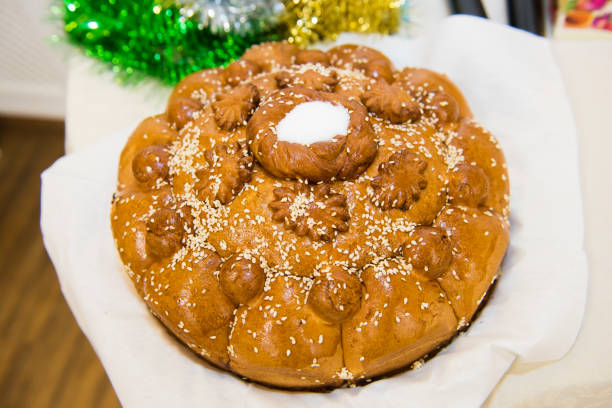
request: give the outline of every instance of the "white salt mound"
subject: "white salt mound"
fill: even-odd
[[[276,127],[277,140],[308,145],[322,141],[327,141],[338,135],[342,136],[347,135],[350,118],[349,112],[345,107],[335,105],[329,102],[317,101],[300,103],[286,114]]]

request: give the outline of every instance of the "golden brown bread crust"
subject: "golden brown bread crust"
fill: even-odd
[[[494,137],[472,120],[472,114],[461,92],[446,76],[420,68],[397,70],[382,53],[364,46],[345,45],[324,51],[299,49],[285,43],[267,43],[248,50],[242,58],[223,69],[206,70],[186,77],[173,91],[165,114],[146,119],[131,135],[120,157],[117,192],[113,198],[111,223],[118,251],[137,289],[151,310],[175,336],[212,364],[258,382],[281,388],[319,389],[359,383],[395,372],[441,347],[470,322],[496,277],[508,244],[509,186],[504,156]],[[349,109],[349,134],[306,146],[277,140],[276,125],[295,104],[319,99]]]

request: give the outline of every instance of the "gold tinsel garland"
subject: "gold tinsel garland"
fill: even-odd
[[[305,46],[314,42],[326,39],[335,39],[339,33],[348,31],[352,32],[369,33],[373,32],[388,34],[396,32],[401,21],[401,8],[406,0],[284,0],[285,10],[281,18],[287,30],[288,41],[301,46]]]

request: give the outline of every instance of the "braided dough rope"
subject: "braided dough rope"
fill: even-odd
[[[145,120],[134,130],[120,157],[117,192],[113,197],[111,224],[119,254],[137,290],[151,310],[174,335],[211,364],[247,379],[275,387],[316,390],[364,383],[401,370],[443,346],[470,322],[497,276],[508,243],[509,187],[504,156],[494,137],[476,123],[462,94],[447,77],[421,68],[396,69],[382,53],[366,47],[345,44],[327,51],[302,50],[285,43],[269,43],[251,48],[242,58],[223,69],[206,70],[186,77],[171,94],[166,113]],[[275,141],[275,125],[297,102],[321,99],[350,109],[349,134],[308,146]]]

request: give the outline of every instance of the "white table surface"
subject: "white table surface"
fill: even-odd
[[[612,41],[599,41],[553,41],[552,46],[563,75],[574,113],[579,136],[582,190],[585,216],[585,243],[589,265],[589,291],[583,326],[574,346],[568,354],[559,361],[526,365],[516,361],[484,406],[489,407],[612,407],[612,316],[612,241],[609,233],[612,229],[612,218],[609,204],[612,200],[612,161],[610,154],[612,147]],[[66,137],[66,152],[76,151],[123,128],[134,126],[144,117],[163,111],[170,89],[148,82],[128,88],[122,87],[115,83],[111,74],[100,69],[99,65],[81,57],[75,57],[70,63],[67,94]]]
[[[563,359],[555,362],[530,365],[515,363],[493,393],[486,407],[612,407],[612,295],[612,240],[609,233],[612,229],[612,218],[610,207],[612,196],[612,162],[610,155],[612,144],[612,41],[575,41],[565,40],[552,42],[553,50],[561,69],[574,114],[579,138],[579,152],[585,224],[585,244],[589,266],[589,285],[586,309],[581,330],[573,347]]]

